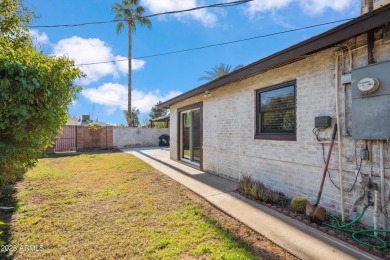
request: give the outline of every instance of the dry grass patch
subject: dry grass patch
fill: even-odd
[[[157,259],[255,259],[254,251],[250,246],[227,231],[216,218],[210,216],[204,208],[206,204],[185,188],[131,155],[123,154],[102,154],[98,155],[82,155],[71,157],[41,159],[36,168],[30,171],[17,186],[18,208],[12,219],[10,244],[15,245],[43,246],[44,250],[39,252],[23,252],[19,250],[10,255],[18,259]],[[194,202],[194,198],[205,205],[201,206]]]

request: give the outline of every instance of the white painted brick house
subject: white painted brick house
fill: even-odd
[[[283,193],[290,198],[301,194],[314,203],[316,198],[324,166],[322,145],[313,133],[315,116],[328,116],[332,117],[332,126],[337,121],[336,104],[336,88],[339,102],[339,124],[341,140],[341,158],[342,168],[339,172],[338,143],[334,147],[330,164],[330,174],[335,184],[340,185],[340,171],[344,179],[343,184],[345,191],[351,188],[355,180],[355,171],[360,165],[360,150],[368,146],[370,153],[370,160],[362,160],[360,170],[365,180],[370,176],[372,181],[385,190],[384,206],[390,214],[390,206],[385,204],[389,200],[390,184],[390,151],[389,147],[390,129],[382,129],[384,134],[389,136],[385,138],[365,140],[357,139],[351,136],[352,129],[360,127],[352,121],[352,103],[351,90],[358,84],[354,78],[341,82],[342,74],[350,74],[352,65],[352,73],[371,64],[380,64],[390,71],[390,4],[383,7],[244,67],[165,102],[161,106],[170,109],[171,159],[192,165],[205,171],[236,180],[246,176],[259,180],[272,189]],[[351,192],[345,192],[342,200],[341,193],[327,177],[320,205],[336,215],[341,215],[343,203],[346,218],[353,218],[352,208],[355,201],[358,213],[363,208],[364,200],[356,201],[363,190],[360,177]],[[387,119],[383,119],[383,128],[390,119],[390,97],[389,102],[382,105],[380,109],[386,112]],[[383,146],[384,182],[380,178],[381,172],[379,150],[380,142]],[[329,127],[319,133],[320,140],[329,140],[333,128]],[[372,225],[373,211],[371,206],[362,220],[365,224]],[[280,97],[286,102],[266,107],[266,99]],[[323,142],[326,155],[330,142]],[[284,111],[281,115],[276,112],[278,109]],[[381,219],[381,226],[386,224]]]

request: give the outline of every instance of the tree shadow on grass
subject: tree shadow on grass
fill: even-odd
[[[12,259],[14,258],[8,255],[8,251],[11,250],[11,245],[9,245],[10,240],[11,236],[10,229],[10,224],[14,213],[15,213],[17,206],[16,190],[15,186],[16,182],[4,187],[2,194],[0,197],[0,206],[5,207],[9,207],[12,209],[0,209],[0,220],[6,224],[6,226],[0,228],[3,233],[0,236],[1,246],[0,255],[0,259]],[[12,246],[12,250],[14,249]]]
[[[2,232],[0,235],[0,259],[13,259],[13,256],[9,255],[10,250],[16,250],[16,245],[10,245],[11,237],[11,233],[10,226],[14,215],[17,211],[18,207],[18,203],[17,194],[16,184],[24,179],[24,175],[20,175],[15,182],[7,184],[3,189],[0,195],[0,221],[5,223],[5,225],[0,225],[0,232]],[[85,154],[94,154],[117,153],[121,151],[117,149],[111,149],[103,150],[99,150],[95,150],[76,152],[54,153],[47,153],[42,155],[39,159],[51,158],[55,158],[72,157],[79,156]]]
[[[41,159],[48,158],[56,158],[69,157],[78,156],[84,154],[105,154],[122,153],[122,151],[118,149],[114,148],[109,148],[105,149],[86,149],[78,151],[65,152],[47,153],[43,154],[41,157]]]

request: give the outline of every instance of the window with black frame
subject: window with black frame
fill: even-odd
[[[261,139],[280,140],[296,140],[296,100],[295,96],[296,88],[296,82],[293,81],[258,90],[256,91],[257,96],[256,100],[257,104],[256,107],[257,111],[256,124],[256,133],[255,138]]]

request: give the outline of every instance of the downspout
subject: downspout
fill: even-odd
[[[380,188],[381,202],[381,206],[383,217],[383,224],[382,228],[385,230],[387,230],[387,220],[385,215],[386,211],[385,198],[385,190],[384,169],[383,150],[383,141],[380,141],[380,145],[379,150],[380,148],[380,155],[379,153],[380,159]],[[383,234],[385,237],[387,233],[383,233]]]
[[[340,189],[341,205],[341,211],[342,221],[345,221],[345,216],[344,195],[343,177],[342,162],[342,148],[341,131],[340,128],[338,132],[337,130],[338,146],[339,175],[340,185],[339,184]],[[335,65],[335,86],[336,108],[336,115],[337,125],[340,126],[339,103],[338,93],[339,81],[339,57],[337,53],[336,52]]]

